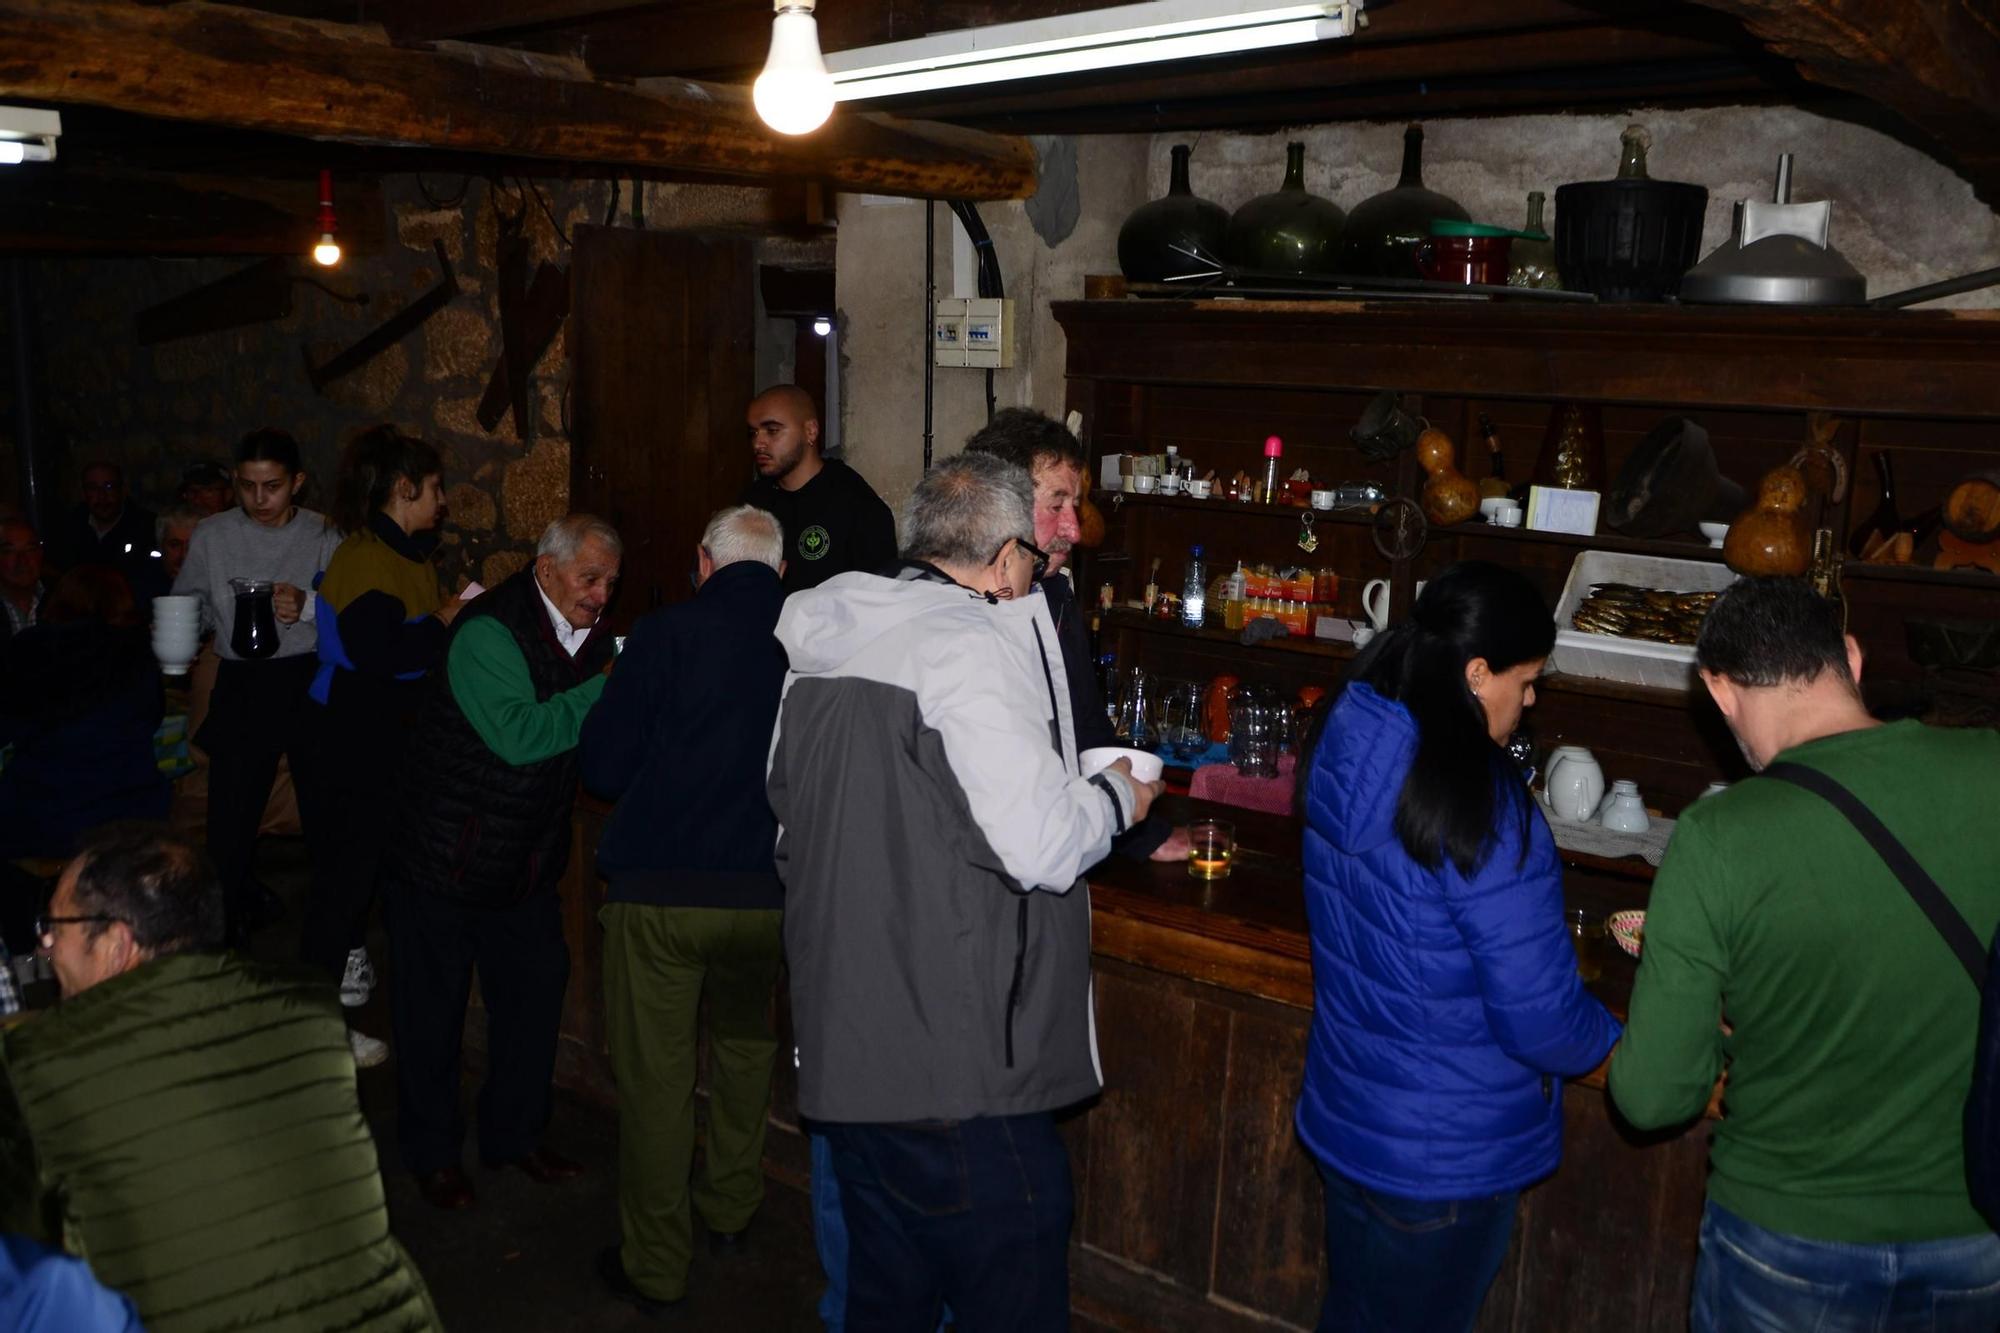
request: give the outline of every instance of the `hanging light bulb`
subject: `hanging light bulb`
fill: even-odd
[[[774,130],[789,135],[803,135],[820,127],[831,113],[834,101],[833,84],[821,54],[813,12],[814,0],[774,0],[775,14],[767,63],[753,85],[753,102],[761,119]]]
[[[314,260],[322,266],[331,267],[339,263],[342,256],[341,248],[335,238],[336,222],[332,200],[331,170],[321,170],[320,175],[320,196],[317,222],[321,235],[312,252]]]
[[[827,316],[819,316],[814,321],[812,327],[815,334],[823,338],[829,336],[832,331],[832,322]]]

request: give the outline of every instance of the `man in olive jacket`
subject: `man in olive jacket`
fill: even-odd
[[[98,1280],[130,1298],[151,1333],[262,1329],[428,1333],[440,1326],[423,1281],[389,1230],[374,1144],[359,1108],[352,1057],[334,996],[321,979],[222,953],[222,891],[196,849],[154,825],[114,825],[91,836],[65,872],[38,929],[64,997],[60,1007],[6,1032],[0,1082],[0,1228],[56,1241],[89,1263]]]

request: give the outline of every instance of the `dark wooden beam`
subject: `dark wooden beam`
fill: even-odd
[[[1665,66],[1727,60],[1742,68],[1742,54],[1710,39],[1617,26],[1594,24],[1392,43],[1337,42],[1241,57],[1099,72],[1088,77],[1013,86],[1000,85],[899,99],[891,105],[898,113],[923,116],[947,114],[955,119],[982,120],[1029,112],[1109,106],[1207,103],[1226,116],[1253,104],[1269,110],[1284,102],[1304,107],[1335,104],[1364,89],[1388,93],[1459,85],[1454,81],[1479,80],[1494,87],[1511,78],[1544,85],[1558,96],[1575,72],[1607,67]]]
[[[0,251],[156,255],[307,255],[316,240],[317,179],[282,181],[79,170],[73,164],[59,163],[55,169],[18,172],[0,196]],[[384,245],[386,208],[377,183],[340,180],[335,192],[340,241],[350,257],[377,253]]]
[[[1984,202],[2000,202],[2000,18],[2000,8],[1991,0],[1696,0],[1700,4],[1735,16],[1774,53],[1795,61],[1807,79],[1862,96],[1892,112],[1934,141],[1964,172]]]
[[[561,34],[565,49],[576,49],[600,73],[623,77],[664,74],[735,75],[761,66],[770,42],[769,8],[736,0],[697,0],[664,9],[572,26]],[[1106,0],[840,0],[817,9],[822,50],[835,51],[986,25],[1082,12],[1105,7]],[[1388,42],[1604,21],[1608,14],[1640,16],[1661,7],[1630,0],[1399,0],[1369,11],[1370,24],[1352,43]]]
[[[401,0],[386,7],[380,21],[398,41],[432,41],[448,39],[468,39],[601,19],[660,7],[651,0]]]
[[[443,44],[431,51],[400,48],[378,28],[291,19],[198,0],[159,8],[120,0],[0,0],[0,97],[111,107],[153,116],[327,139],[576,163],[702,172],[744,181],[814,179],[841,190],[990,200],[1028,196],[1035,188],[1033,149],[1022,141],[956,127],[837,110],[827,127],[796,140],[773,134],[758,122],[745,89],[672,79],[640,88],[600,82],[581,63],[499,48]]]

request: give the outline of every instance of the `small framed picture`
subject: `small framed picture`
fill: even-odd
[[[1601,496],[1598,491],[1565,489],[1535,485],[1530,487],[1525,523],[1527,529],[1590,536],[1596,533]]]

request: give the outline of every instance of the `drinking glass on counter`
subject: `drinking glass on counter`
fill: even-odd
[[[1228,822],[1209,819],[1196,821],[1189,826],[1189,873],[1197,879],[1214,880],[1229,876],[1234,849],[1234,826]]]
[[[1586,982],[1596,981],[1602,975],[1607,937],[1606,921],[1603,915],[1586,909],[1570,909],[1566,914],[1580,978]]]

